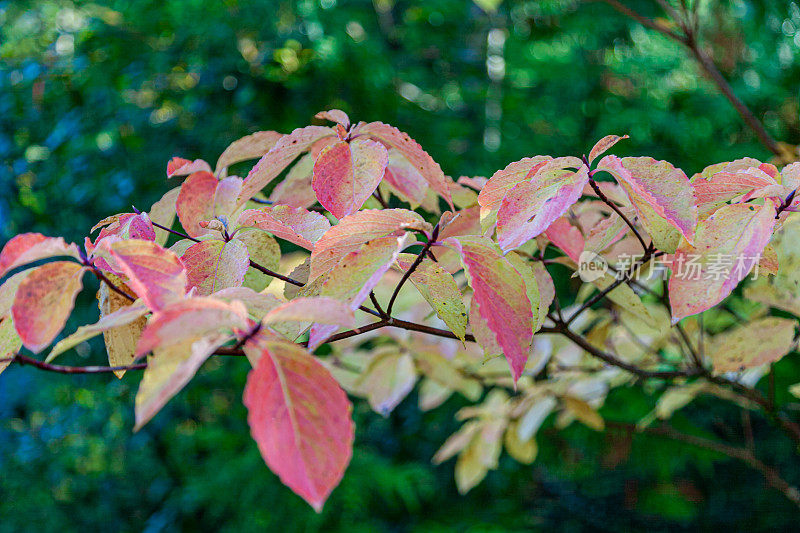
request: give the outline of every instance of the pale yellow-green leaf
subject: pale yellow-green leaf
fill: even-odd
[[[440,406],[451,396],[453,391],[449,388],[441,384],[435,380],[426,378],[421,381],[418,392],[418,400],[420,411],[428,411]]]
[[[400,351],[397,347],[392,346],[378,351],[370,363],[360,382],[359,389],[365,394],[372,409],[383,416],[387,416],[407,395],[413,388],[417,378],[414,361],[408,353]]]
[[[10,365],[11,360],[21,347],[22,343],[14,327],[13,321],[10,315],[0,317],[0,375]]]
[[[108,332],[110,338],[116,340],[121,336],[112,334],[111,331],[117,328],[125,328],[126,338],[133,340],[129,343],[130,351],[129,358],[125,358],[123,354],[117,353],[109,347],[109,355],[115,359],[120,358],[124,360],[128,359],[125,364],[132,361],[135,348],[135,342],[142,330],[146,322],[143,316],[149,312],[145,304],[139,300],[132,304],[118,307],[115,311],[108,313],[102,313],[101,317],[96,323],[79,327],[75,332],[58,342],[52,349],[45,361],[49,363],[59,355],[71,349],[81,343],[103,333]],[[105,296],[105,302],[101,300],[100,305],[110,309],[112,305],[110,297]],[[111,366],[120,366],[117,362],[113,361]],[[119,298],[124,299],[122,296],[112,293]]]
[[[229,334],[219,333],[205,337],[191,339],[179,343],[175,343],[156,349],[148,359],[148,365],[145,371],[135,399],[135,431],[139,429],[151,419],[166,403],[188,383],[208,357],[220,346],[232,338]]]
[[[716,336],[710,344],[712,349],[709,354],[713,362],[714,370],[719,373],[743,370],[779,360],[794,347],[794,337],[797,324],[796,320],[774,317],[767,317],[749,323]]]
[[[508,426],[505,432],[504,439],[505,449],[514,459],[523,464],[530,464],[534,461],[538,451],[538,447],[535,439],[531,438],[525,442],[519,439],[519,421],[513,421]]]
[[[604,421],[597,411],[590,406],[586,401],[572,396],[565,396],[563,400],[564,405],[569,412],[575,416],[575,418],[585,425],[597,431],[602,431],[605,426]]]
[[[181,189],[180,187],[175,187],[166,193],[156,202],[152,205],[149,213],[149,217],[152,222],[171,229],[176,217],[176,202]],[[170,233],[165,230],[154,226],[155,236],[156,234],[155,242],[163,246],[167,241]]]
[[[466,333],[467,321],[467,311],[462,299],[461,292],[452,275],[436,263],[428,259],[424,259],[409,278],[423,297],[456,336],[463,341]],[[398,260],[403,269],[407,270],[414,260],[414,256],[407,254],[402,254]]]

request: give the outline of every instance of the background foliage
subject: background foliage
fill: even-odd
[[[383,0],[225,0],[117,1],[16,0],[0,2],[0,243],[24,230],[76,239],[107,214],[147,207],[165,191],[164,167],[171,155],[213,160],[231,140],[260,129],[290,130],[307,123],[316,111],[338,106],[357,120],[383,120],[411,133],[451,175],[489,175],[509,162],[528,155],[580,153],[606,133],[629,133],[633,138],[616,151],[667,159],[691,174],[709,163],[749,155],[767,160],[770,156],[678,45],[622,17],[605,5],[568,0],[506,1],[492,12],[493,1],[432,0],[422,2]],[[248,432],[240,396],[247,370],[245,362],[210,361],[196,380],[141,432],[131,437],[133,387],[126,381],[41,374],[30,369],[8,368],[0,382],[0,531],[78,529],[170,531],[180,529],[262,530],[269,526],[295,531],[523,530],[538,527],[558,530],[721,527],[755,530],[791,527],[793,509],[746,466],[659,436],[595,433],[583,427],[539,433],[540,456],[531,468],[507,460],[465,498],[456,494],[450,463],[433,468],[429,458],[456,426],[457,398],[431,413],[420,413],[411,397],[386,420],[356,404],[357,448],[353,463],[321,516],[316,515],[267,471]],[[703,36],[735,90],[780,141],[800,142],[796,80],[800,75],[800,10],[795,2],[705,0],[702,4]],[[675,426],[702,426],[707,436],[743,441],[741,411],[720,401],[699,400],[674,418]],[[755,446],[795,484],[800,482],[790,445],[761,419],[753,419]],[[602,412],[612,419],[634,419],[652,409],[652,400],[637,387],[614,390]],[[779,391],[800,375],[800,358],[793,354],[776,365]],[[102,362],[102,348],[92,343],[69,358]],[[628,2],[650,16],[661,16],[654,1]],[[95,302],[83,300],[85,323]]]

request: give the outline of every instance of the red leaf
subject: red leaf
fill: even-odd
[[[473,291],[473,305],[477,304],[480,315],[494,334],[508,361],[515,381],[521,376],[529,355],[534,325],[532,307],[526,293],[526,286],[522,277],[502,255],[496,245],[484,237],[470,236],[464,236],[449,239],[448,243],[460,250],[466,273]]]
[[[147,305],[152,310],[159,310],[171,302],[183,298],[186,291],[186,270],[180,259],[172,252],[159,246],[151,241],[133,240],[115,242],[109,246],[110,253],[113,259],[113,267],[128,277],[128,285]]]
[[[136,348],[136,356],[139,357],[158,348],[183,343],[227,331],[231,332],[235,329],[243,329],[247,327],[248,314],[244,304],[235,300],[230,303],[210,297],[196,297],[176,302],[153,315],[142,333]]]
[[[350,142],[338,142],[327,147],[321,152],[314,165],[312,186],[320,203],[337,218],[342,218],[358,210],[376,189],[384,174],[388,160],[387,149],[379,143],[366,139],[357,139]]]
[[[82,277],[85,267],[73,262],[58,261],[46,264],[32,271],[19,285],[12,308],[12,313],[15,326],[25,347],[37,353],[49,345],[63,328],[73,308],[75,299],[82,288]]]
[[[363,210],[344,218],[336,225],[330,228],[314,245],[311,260],[310,280],[328,271],[349,253],[358,250],[362,244],[376,238],[391,235],[399,235],[406,231],[416,230],[430,232],[432,228],[418,213],[404,209],[386,209],[382,210]]]
[[[225,288],[241,286],[249,266],[249,257],[246,245],[237,238],[227,242],[216,240],[201,241],[189,247],[181,258],[186,268],[188,285],[189,289],[197,287],[199,295],[208,295]]]
[[[187,175],[200,171],[206,171],[210,173],[211,169],[207,162],[201,159],[197,159],[193,161],[178,157],[174,157],[168,162],[167,169],[167,176],[168,178]]]
[[[281,481],[320,512],[331,491],[338,485],[351,458],[354,435],[354,425],[351,418],[352,407],[343,391],[328,371],[305,350],[294,344],[253,339],[244,346],[251,360],[258,357],[255,367],[249,374],[243,400],[248,410],[248,421],[252,434],[267,465],[280,477]]]
[[[354,130],[355,135],[367,135],[381,142],[389,148],[393,148],[399,151],[429,183],[432,189],[444,198],[452,210],[453,206],[448,182],[441,168],[423,148],[407,134],[390,125],[379,122],[373,122],[357,126]]]
[[[308,126],[304,128],[296,129],[289,134],[282,137],[258,162],[250,172],[244,182],[243,190],[239,199],[239,204],[243,204],[261,190],[283,171],[297,156],[306,151],[316,142],[325,137],[334,136],[334,132],[331,128],[320,126]]]
[[[177,213],[182,226],[191,237],[199,237],[209,231],[200,226],[199,222],[211,219],[214,215],[214,198],[219,181],[209,172],[198,172],[191,175],[183,184],[177,199],[176,206]]]
[[[276,143],[283,135],[274,131],[259,131],[241,138],[235,141],[228,146],[220,156],[216,164],[215,174],[220,175],[221,171],[236,163],[264,156]]]
[[[24,233],[16,236],[7,242],[0,253],[0,278],[16,267],[42,259],[60,256],[67,256],[80,259],[78,249],[73,243],[67,244],[62,237],[55,238],[47,237],[38,233]]]
[[[330,223],[324,215],[301,208],[295,208],[283,205],[276,205],[255,209],[244,210],[239,217],[238,223],[239,227],[248,227],[257,228],[268,232],[279,238],[286,240],[309,250],[314,247],[314,243],[330,229]]]

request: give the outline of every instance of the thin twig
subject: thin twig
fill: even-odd
[[[436,242],[439,232],[439,226],[438,224],[433,228],[431,236],[425,244],[414,261],[406,271],[395,288],[388,304],[386,312],[389,317],[391,315],[394,303],[401,289],[404,284],[419,266],[430,249]]]
[[[727,444],[680,432],[669,426],[661,426],[649,427],[641,429],[629,424],[607,421],[607,426],[625,430],[631,433],[636,432],[644,432],[664,437],[718,453],[727,457],[741,461],[760,473],[771,487],[779,491],[796,506],[800,507],[800,491],[785,480],[776,469],[759,460],[749,449],[735,447]]]

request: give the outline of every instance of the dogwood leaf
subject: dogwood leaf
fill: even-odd
[[[591,163],[599,156],[615,145],[619,141],[630,138],[628,135],[619,136],[617,135],[607,135],[601,139],[594,145],[589,154],[588,159],[589,163]]]
[[[305,290],[310,294],[333,298],[348,303],[351,309],[355,310],[366,300],[370,293],[397,258],[400,251],[406,244],[406,239],[402,237],[387,236],[373,239],[356,250],[345,255],[334,268],[307,286]],[[312,350],[319,346],[325,339],[337,330],[339,326],[315,324],[311,329],[308,347]]]
[[[177,199],[181,189],[180,187],[175,187],[166,193],[157,201],[152,205],[149,213],[149,217],[153,223],[159,224],[171,229],[177,214]],[[169,234],[166,230],[156,227],[154,227],[156,243],[163,246],[167,241]]]
[[[507,259],[503,257],[495,244],[483,237],[463,236],[447,240],[461,253],[464,268],[473,291],[473,305],[477,305],[479,313],[495,336],[511,368],[515,382],[523,372],[528,357],[533,334],[534,320],[531,303],[527,296],[525,283],[522,277]]]
[[[519,246],[542,233],[559,218],[579,199],[589,179],[588,170],[583,166],[576,172],[565,170],[554,172],[539,172],[529,181],[524,181],[511,188],[502,201],[497,216],[497,234],[498,244],[506,252]]]
[[[281,481],[319,512],[328,496],[340,481],[351,458],[354,435],[354,427],[351,417],[352,408],[345,394],[328,371],[305,350],[294,344],[278,342],[266,342],[256,339],[245,344],[245,352],[255,352],[251,357],[258,360],[248,377],[243,400],[248,410],[248,421],[252,434],[267,465],[280,477]]]
[[[241,138],[235,141],[228,146],[220,156],[216,164],[215,174],[220,175],[223,170],[236,163],[262,157],[272,148],[283,135],[274,131],[259,131]]]
[[[0,316],[0,374],[11,364],[11,359],[18,351],[22,347],[22,342],[15,328],[11,316]]]
[[[140,357],[160,347],[194,341],[206,337],[215,335],[221,331],[226,332],[247,327],[248,313],[244,305],[238,301],[227,302],[211,297],[196,297],[178,301],[152,315],[140,338],[136,348],[136,356]]]
[[[649,157],[629,157],[621,159],[612,155],[604,157],[599,163],[597,168],[609,172],[625,190],[634,206],[642,217],[642,222],[650,232],[649,224],[650,216],[643,212],[643,208],[652,209],[660,217],[676,228],[689,242],[693,242],[698,215],[692,188],[688,178],[684,172],[665,161],[658,161]]]
[[[7,242],[0,253],[0,278],[16,267],[42,259],[63,256],[80,259],[78,248],[73,243],[67,244],[62,237],[47,237],[38,233],[24,233],[15,236]]]
[[[417,379],[417,375],[413,357],[395,346],[391,346],[376,352],[358,383],[359,390],[366,395],[371,408],[386,418],[394,409],[412,390]]]
[[[390,235],[399,235],[406,231],[416,231],[430,232],[432,228],[420,215],[412,211],[401,209],[386,209],[382,210],[363,210],[341,219],[338,224],[330,228],[314,245],[311,260],[310,279],[314,279],[334,266],[345,256],[351,252],[359,249],[361,245],[373,239]]]
[[[409,278],[423,297],[456,336],[464,342],[467,324],[467,315],[466,308],[463,302],[461,292],[452,275],[437,264],[426,258],[422,261]],[[415,256],[408,254],[402,254],[397,261],[403,270],[407,270],[415,260]]]
[[[199,242],[189,247],[181,258],[186,268],[187,285],[189,289],[196,288],[199,295],[208,295],[225,288],[241,286],[249,267],[249,257],[246,245],[237,238],[226,242],[219,240],[208,240]]]
[[[315,118],[326,120],[339,124],[346,129],[350,127],[350,120],[347,114],[343,111],[336,109],[330,109],[332,110],[323,111],[316,114]]]
[[[309,149],[314,143],[322,138],[335,135],[331,128],[319,126],[308,126],[303,128],[296,129],[289,134],[281,137],[275,144],[256,164],[245,179],[239,203],[242,204],[251,198],[267,185],[285,169],[298,156]]]
[[[673,322],[709,309],[724,299],[752,269],[758,263],[760,254],[771,238],[775,222],[776,209],[773,203],[768,201],[762,205],[748,204],[735,204],[723,206],[698,224],[694,246],[684,241],[674,255],[672,268],[673,273],[669,283],[670,300]]]
[[[299,159],[289,170],[283,180],[277,185],[269,196],[269,200],[276,204],[283,204],[295,207],[307,208],[313,205],[317,202],[317,198],[312,186],[314,162],[314,158],[311,153],[301,156]]]
[[[149,311],[144,303],[136,302],[136,303],[123,307],[111,313],[102,316],[96,323],[88,325],[81,326],[72,334],[58,342],[52,349],[46,358],[46,362],[51,362],[56,357],[83,342],[89,339],[115,328],[129,325],[134,322],[138,321]],[[131,347],[131,356],[133,356],[133,347]],[[111,364],[116,366],[116,362]]]
[[[390,125],[379,122],[372,122],[355,127],[355,134],[367,135],[379,141],[389,148],[393,148],[402,154],[409,162],[428,182],[433,190],[437,193],[453,208],[448,182],[441,168],[423,148],[407,134]]]
[[[64,326],[73,308],[76,296],[82,288],[82,276],[86,268],[73,262],[57,261],[40,266],[27,275],[18,286],[12,309],[12,315],[16,329],[25,347],[37,354],[52,342]]]
[[[714,337],[709,355],[713,363],[714,369],[718,373],[738,371],[777,361],[793,349],[795,330],[797,324],[796,320],[774,317],[766,317],[737,327]]]
[[[309,250],[313,249],[315,244],[331,227],[330,223],[324,215],[301,208],[282,205],[274,205],[256,209],[245,210],[239,217],[238,224],[242,227],[258,228]]]
[[[211,169],[207,162],[201,159],[191,160],[178,157],[174,157],[168,162],[167,169],[167,178],[178,176],[183,176],[202,171],[210,173]]]
[[[350,327],[354,326],[354,320],[353,310],[345,303],[336,299],[324,297],[312,297],[304,298],[300,297],[283,304],[273,309],[264,316],[262,322],[267,325],[277,323],[290,321],[295,322],[312,322]]]
[[[150,356],[135,399],[135,432],[142,427],[176,394],[190,381],[200,367],[217,348],[232,338],[231,334],[215,333],[205,337],[187,339],[157,347],[152,355]]]
[[[183,297],[186,291],[186,285],[187,279],[185,267],[181,261],[174,253],[159,246],[152,241],[136,240],[128,240],[115,242],[109,246],[110,254],[114,261],[116,268],[127,276],[129,286],[147,305],[152,310],[160,309],[169,303]]]
[[[357,139],[350,142],[341,141],[328,146],[321,152],[314,165],[312,186],[320,203],[337,218],[342,218],[358,210],[376,189],[384,174],[388,160],[388,154],[386,148],[378,142],[366,139]]]
[[[527,158],[511,163],[504,168],[495,172],[481,190],[478,196],[478,202],[480,206],[480,221],[482,228],[487,229],[494,226],[497,213],[506,194],[514,187],[520,183],[528,181],[548,162],[553,159],[549,156],[537,156],[532,158]]]
[[[384,178],[384,182],[402,199],[411,204],[412,208],[419,206],[425,199],[428,189],[428,183],[415,167],[396,150],[393,149],[388,151],[388,162]]]
[[[188,235],[198,237],[209,231],[202,227],[198,223],[214,218],[214,197],[219,181],[209,172],[197,172],[188,177],[182,185],[176,201],[176,211],[181,224]]]

